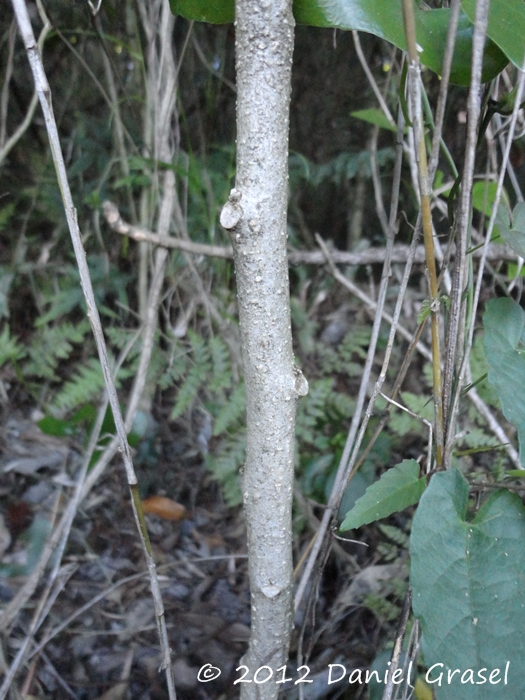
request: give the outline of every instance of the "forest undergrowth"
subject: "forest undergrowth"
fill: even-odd
[[[173,30],[163,24],[162,3],[106,3],[94,14],[91,3],[37,3],[31,19],[40,38],[66,165],[113,372],[126,421],[164,603],[179,698],[228,698],[251,629],[240,474],[245,458],[245,402],[234,271],[228,234],[219,225],[220,208],[228,198],[235,172],[233,28],[175,20]],[[35,109],[28,65],[10,5],[0,1],[0,62],[3,84],[0,103],[0,677],[14,676],[0,697],[102,699],[167,697],[162,676],[154,610],[104,388],[39,107]],[[298,403],[293,521],[295,561],[299,575],[329,499],[355,411],[372,331],[385,256],[390,192],[395,178],[396,129],[378,107],[377,91],[389,115],[397,110],[402,68],[402,52],[370,35],[297,27],[291,114],[288,242],[294,355],[309,383],[309,394]],[[387,353],[391,355],[383,386],[366,427],[353,478],[344,489],[339,522],[387,469],[411,459],[425,469],[434,411],[429,294],[422,245],[416,246],[395,344],[389,347],[389,334],[420,204],[407,134],[385,309],[364,398],[369,399]],[[322,679],[329,662],[352,668],[384,667],[406,596],[409,540],[414,505],[381,520],[337,533],[318,586],[311,584],[296,612],[292,652],[306,654],[313,679]],[[482,323],[485,302],[494,296],[522,300],[522,258],[495,236],[488,252],[466,386],[462,393],[452,459],[479,497],[520,467],[515,427],[505,420],[497,393],[489,382]],[[444,154],[438,166],[431,198],[445,324],[451,283],[447,198],[465,158],[467,88],[450,87],[443,130]],[[472,248],[481,245],[491,211],[508,115],[490,124],[477,154],[473,202]],[[525,174],[521,111],[502,202],[512,212]],[[517,73],[510,65],[491,86],[494,95],[511,92]],[[223,670],[213,687],[196,682],[198,669],[207,662]],[[307,697],[365,697],[364,688],[351,691],[324,687]],[[422,78],[431,105],[437,101],[439,79],[427,70]],[[151,233],[183,241],[171,249],[151,242]],[[502,210],[498,224],[513,232],[510,217]],[[163,103],[170,78],[174,87],[170,108]],[[76,493],[78,500],[70,520],[63,516]],[[163,223],[162,206],[170,196],[171,214]],[[167,51],[173,52],[172,75],[163,63]],[[421,680],[416,697],[430,698]],[[473,253],[471,275],[476,272],[480,253]],[[84,462],[86,482],[78,484]],[[118,222],[107,215],[118,208]]]

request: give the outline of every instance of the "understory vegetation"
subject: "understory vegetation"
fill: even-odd
[[[245,460],[245,401],[235,280],[229,235],[219,224],[220,211],[235,181],[235,84],[233,28],[176,19],[169,45],[175,58],[175,103],[164,124],[174,156],[165,161],[156,146],[163,95],[152,68],[162,37],[153,10],[140,3],[105,0],[95,14],[90,3],[38,2],[29,6],[37,36],[43,29],[42,50],[70,184],[121,405],[125,415],[143,370],[143,385],[131,415],[129,436],[164,598],[179,698],[229,698],[249,633],[249,604],[240,474]],[[0,676],[6,677],[26,638],[31,640],[4,698],[165,698],[154,618],[119,459],[109,452],[115,432],[69,235],[40,108],[32,109],[33,84],[10,4],[0,0],[0,401],[0,616]],[[402,51],[373,35],[297,26],[292,85],[288,237],[294,358],[309,382],[309,392],[297,405],[293,526],[297,581],[329,499],[356,410],[363,414],[387,355],[384,384],[371,410],[350,482],[343,485],[339,524],[381,475],[409,460],[423,480],[434,470],[432,441],[434,416],[431,312],[423,247],[418,245],[402,303],[400,323],[393,347],[388,337],[419,212],[416,165],[407,126],[398,207],[384,315],[361,404],[357,410],[386,254],[390,192],[395,181],[396,127],[379,107],[374,89],[395,118],[404,79]],[[410,536],[417,498],[404,509],[335,533],[332,549],[296,611],[292,649],[320,680],[330,662],[352,668],[386,667],[408,586]],[[464,475],[471,490],[463,499],[475,511],[503,481],[522,498],[518,437],[511,388],[499,384],[491,361],[501,349],[485,324],[514,311],[488,300],[522,302],[523,259],[510,237],[524,232],[521,188],[525,177],[524,120],[520,110],[496,228],[485,265],[469,363],[461,393],[450,464]],[[449,196],[464,166],[468,87],[451,86],[448,92],[441,153],[430,196],[442,296],[440,335],[444,341],[451,290]],[[477,146],[467,293],[473,290],[498,178],[510,115],[496,115]],[[74,494],[83,458],[88,455],[86,483],[67,537],[41,571],[37,563]],[[150,307],[158,246],[135,235],[158,233],[207,248],[168,249],[157,306]],[[415,659],[417,699],[432,698],[417,645],[417,621],[409,622],[407,654]],[[440,82],[435,72],[422,71],[428,105],[424,128],[429,149]],[[379,698],[377,688],[326,686],[307,697]],[[513,91],[519,73],[511,63],[487,88],[495,102]],[[165,173],[174,174],[174,213],[165,232],[159,231],[159,210],[167,189]],[[196,670],[208,661],[224,671],[217,684],[197,684]],[[112,202],[132,232],[127,236],[105,217],[104,202]],[[141,366],[147,348],[144,329],[154,316],[148,367]],[[524,374],[508,361],[521,394]],[[28,115],[24,131],[10,142]]]

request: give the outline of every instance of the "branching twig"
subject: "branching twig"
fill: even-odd
[[[458,386],[460,390],[469,365],[470,352],[472,345],[475,326],[474,322],[478,307],[485,264],[487,257],[487,253],[495,223],[503,188],[503,184],[519,110],[525,85],[525,63],[523,69],[519,72],[516,99],[511,119],[505,150],[503,155],[497,187],[484,245],[482,249],[482,255],[477,275],[476,284],[474,291],[468,333],[458,374]],[[459,390],[453,398],[450,415],[450,443],[452,439],[452,426],[459,407]]]
[[[468,102],[468,119],[466,152],[461,191],[461,198],[457,215],[456,238],[456,258],[452,289],[450,297],[450,309],[443,380],[443,403],[445,438],[445,467],[450,467],[450,450],[454,429],[454,423],[451,411],[452,403],[455,399],[453,395],[454,373],[458,366],[456,352],[457,347],[463,352],[462,342],[465,334],[465,303],[463,296],[467,274],[467,252],[470,234],[471,212],[471,202],[477,141],[481,107],[480,102],[481,75],[488,17],[489,0],[481,0],[476,4],[472,56],[471,81]]]
[[[206,244],[196,243],[186,238],[182,239],[174,236],[162,235],[128,223],[121,216],[117,207],[114,203],[108,201],[103,204],[104,215],[108,224],[115,232],[129,237],[140,242],[147,242],[167,248],[182,250],[187,253],[229,259],[233,257],[233,249],[229,246],[214,246]],[[360,252],[345,251],[330,249],[330,258],[335,264],[348,265],[356,265],[381,264],[385,261],[386,249],[381,247],[373,247]],[[326,265],[326,257],[323,251],[319,250],[289,250],[288,259],[290,265],[308,264],[313,265]],[[516,253],[507,245],[489,244],[487,254],[487,259],[493,261],[515,261],[517,257]],[[411,247],[403,244],[397,244],[392,247],[391,262],[405,264],[408,259]],[[423,246],[417,246],[413,253],[413,263],[420,264],[425,262],[425,250]],[[474,258],[480,258],[483,252],[479,249],[472,253]]]
[[[9,153],[27,130],[32,121],[38,102],[38,96],[35,89],[29,105],[24,119],[12,135],[4,141],[5,135],[5,127],[3,123],[4,116],[2,113],[2,122],[3,138],[0,138],[0,166]],[[45,16],[42,8],[40,2],[37,2],[37,6],[43,20],[44,25],[40,33],[37,44],[40,52],[42,54],[45,40],[48,34],[51,29],[51,25]],[[8,80],[8,76],[6,75],[3,91],[7,90]],[[7,113],[7,91],[6,94],[6,104],[5,109]]]
[[[325,536],[334,516],[337,512],[344,492],[344,485],[348,480],[352,467],[355,462],[364,431],[362,427],[356,441],[356,436],[366,395],[381,319],[384,313],[384,306],[390,273],[391,255],[395,233],[401,172],[402,158],[404,120],[400,109],[398,120],[396,159],[392,192],[389,225],[389,235],[387,241],[388,251],[385,256],[380,291],[376,308],[376,313],[369,350],[356,404],[356,408],[349,431],[326,509],[296,592],[295,605],[296,611],[300,604],[321,549],[325,543]],[[322,248],[332,272],[345,286],[348,281],[337,269],[319,236],[317,239]],[[397,326],[401,306],[398,302],[397,317],[391,318],[391,338],[392,344]],[[400,289],[400,295],[404,296],[405,287]],[[411,268],[411,257],[406,267]],[[411,248],[415,249],[415,237]],[[389,358],[388,348],[386,354]]]
[[[59,138],[51,102],[51,94],[24,0],[12,0],[15,13],[31,67],[44,116],[54,162],[61,191],[65,212],[79,270],[82,287],[88,309],[88,316],[93,330],[118,437],[119,449],[122,454],[128,482],[132,496],[133,508],[148,567],[163,655],[163,666],[166,670],[170,698],[176,698],[171,669],[171,663],[167,632],[161,595],[147,531],[144,525],[144,517],[137,489],[137,482],[124,423],[114,382],[111,373],[109,361],[101,323],[96,304],[77,218],[77,213],[72,200]]]
[[[117,207],[113,203],[106,201],[103,205],[104,215],[108,223],[114,231],[122,235],[126,235],[135,240],[152,243],[167,248],[178,249],[190,253],[225,258],[233,258],[233,249],[229,247],[213,246],[205,244],[194,243],[193,241],[155,233],[145,230],[140,227],[129,224],[122,219]]]

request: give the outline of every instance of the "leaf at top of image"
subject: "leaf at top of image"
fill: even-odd
[[[225,24],[234,22],[235,14],[235,9],[234,0],[203,0],[169,0],[171,11],[174,15],[178,15],[186,19],[190,20],[206,22],[213,24]]]
[[[417,40],[423,50],[420,55],[420,59],[423,64],[439,75],[441,74],[450,14],[450,9],[443,8],[432,10],[421,10],[415,13],[417,32]],[[467,15],[462,11],[459,19],[454,52],[450,75],[450,82],[455,85],[466,86],[470,85],[471,75],[472,49],[473,39],[473,24]],[[481,82],[485,83],[496,77],[508,64],[509,60],[503,51],[491,40],[487,38],[484,48]]]
[[[420,467],[414,459],[407,459],[384,473],[375,483],[368,487],[364,495],[356,501],[355,505],[346,515],[340,529],[345,530],[355,529],[361,526],[386,517],[418,502],[426,486],[426,477],[419,477]]]
[[[525,33],[525,3],[521,0],[490,0],[489,9],[487,36],[504,52],[517,68],[522,68],[525,56],[525,44],[523,40]],[[473,23],[476,10],[476,0],[463,0],[462,9]]]
[[[406,50],[405,34],[401,0],[295,0],[292,6],[296,23],[310,26],[362,31],[372,34],[388,41],[402,50]],[[416,10],[415,17],[418,44],[422,47],[421,62],[439,75],[442,69],[450,12],[449,8]],[[188,19],[216,24],[232,23],[235,17],[234,0],[169,0],[172,13]],[[465,85],[470,84],[473,25],[468,15],[462,12],[460,16],[450,80],[452,84]],[[500,41],[495,43],[489,38],[485,43],[482,74],[482,82],[488,82],[501,72],[508,63],[507,48],[516,56],[514,42]],[[499,40],[499,31],[496,25],[495,33]],[[497,24],[498,12],[493,24]],[[522,0],[512,0],[513,4]],[[518,11],[518,21],[522,17]]]
[[[505,417],[517,428],[520,450],[520,462],[525,467],[525,394],[522,389],[525,385],[525,312],[517,303],[507,298],[489,300],[483,317],[484,331],[484,344],[488,368],[488,380],[495,390],[500,400]]]

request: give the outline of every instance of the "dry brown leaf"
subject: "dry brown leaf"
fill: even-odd
[[[213,533],[205,536],[204,535],[203,540],[210,549],[218,547],[224,547],[226,543],[223,538],[219,533]]]
[[[186,517],[186,508],[182,505],[167,497],[154,496],[142,501],[142,504],[144,513],[154,514],[162,518],[170,520],[180,520]]]

